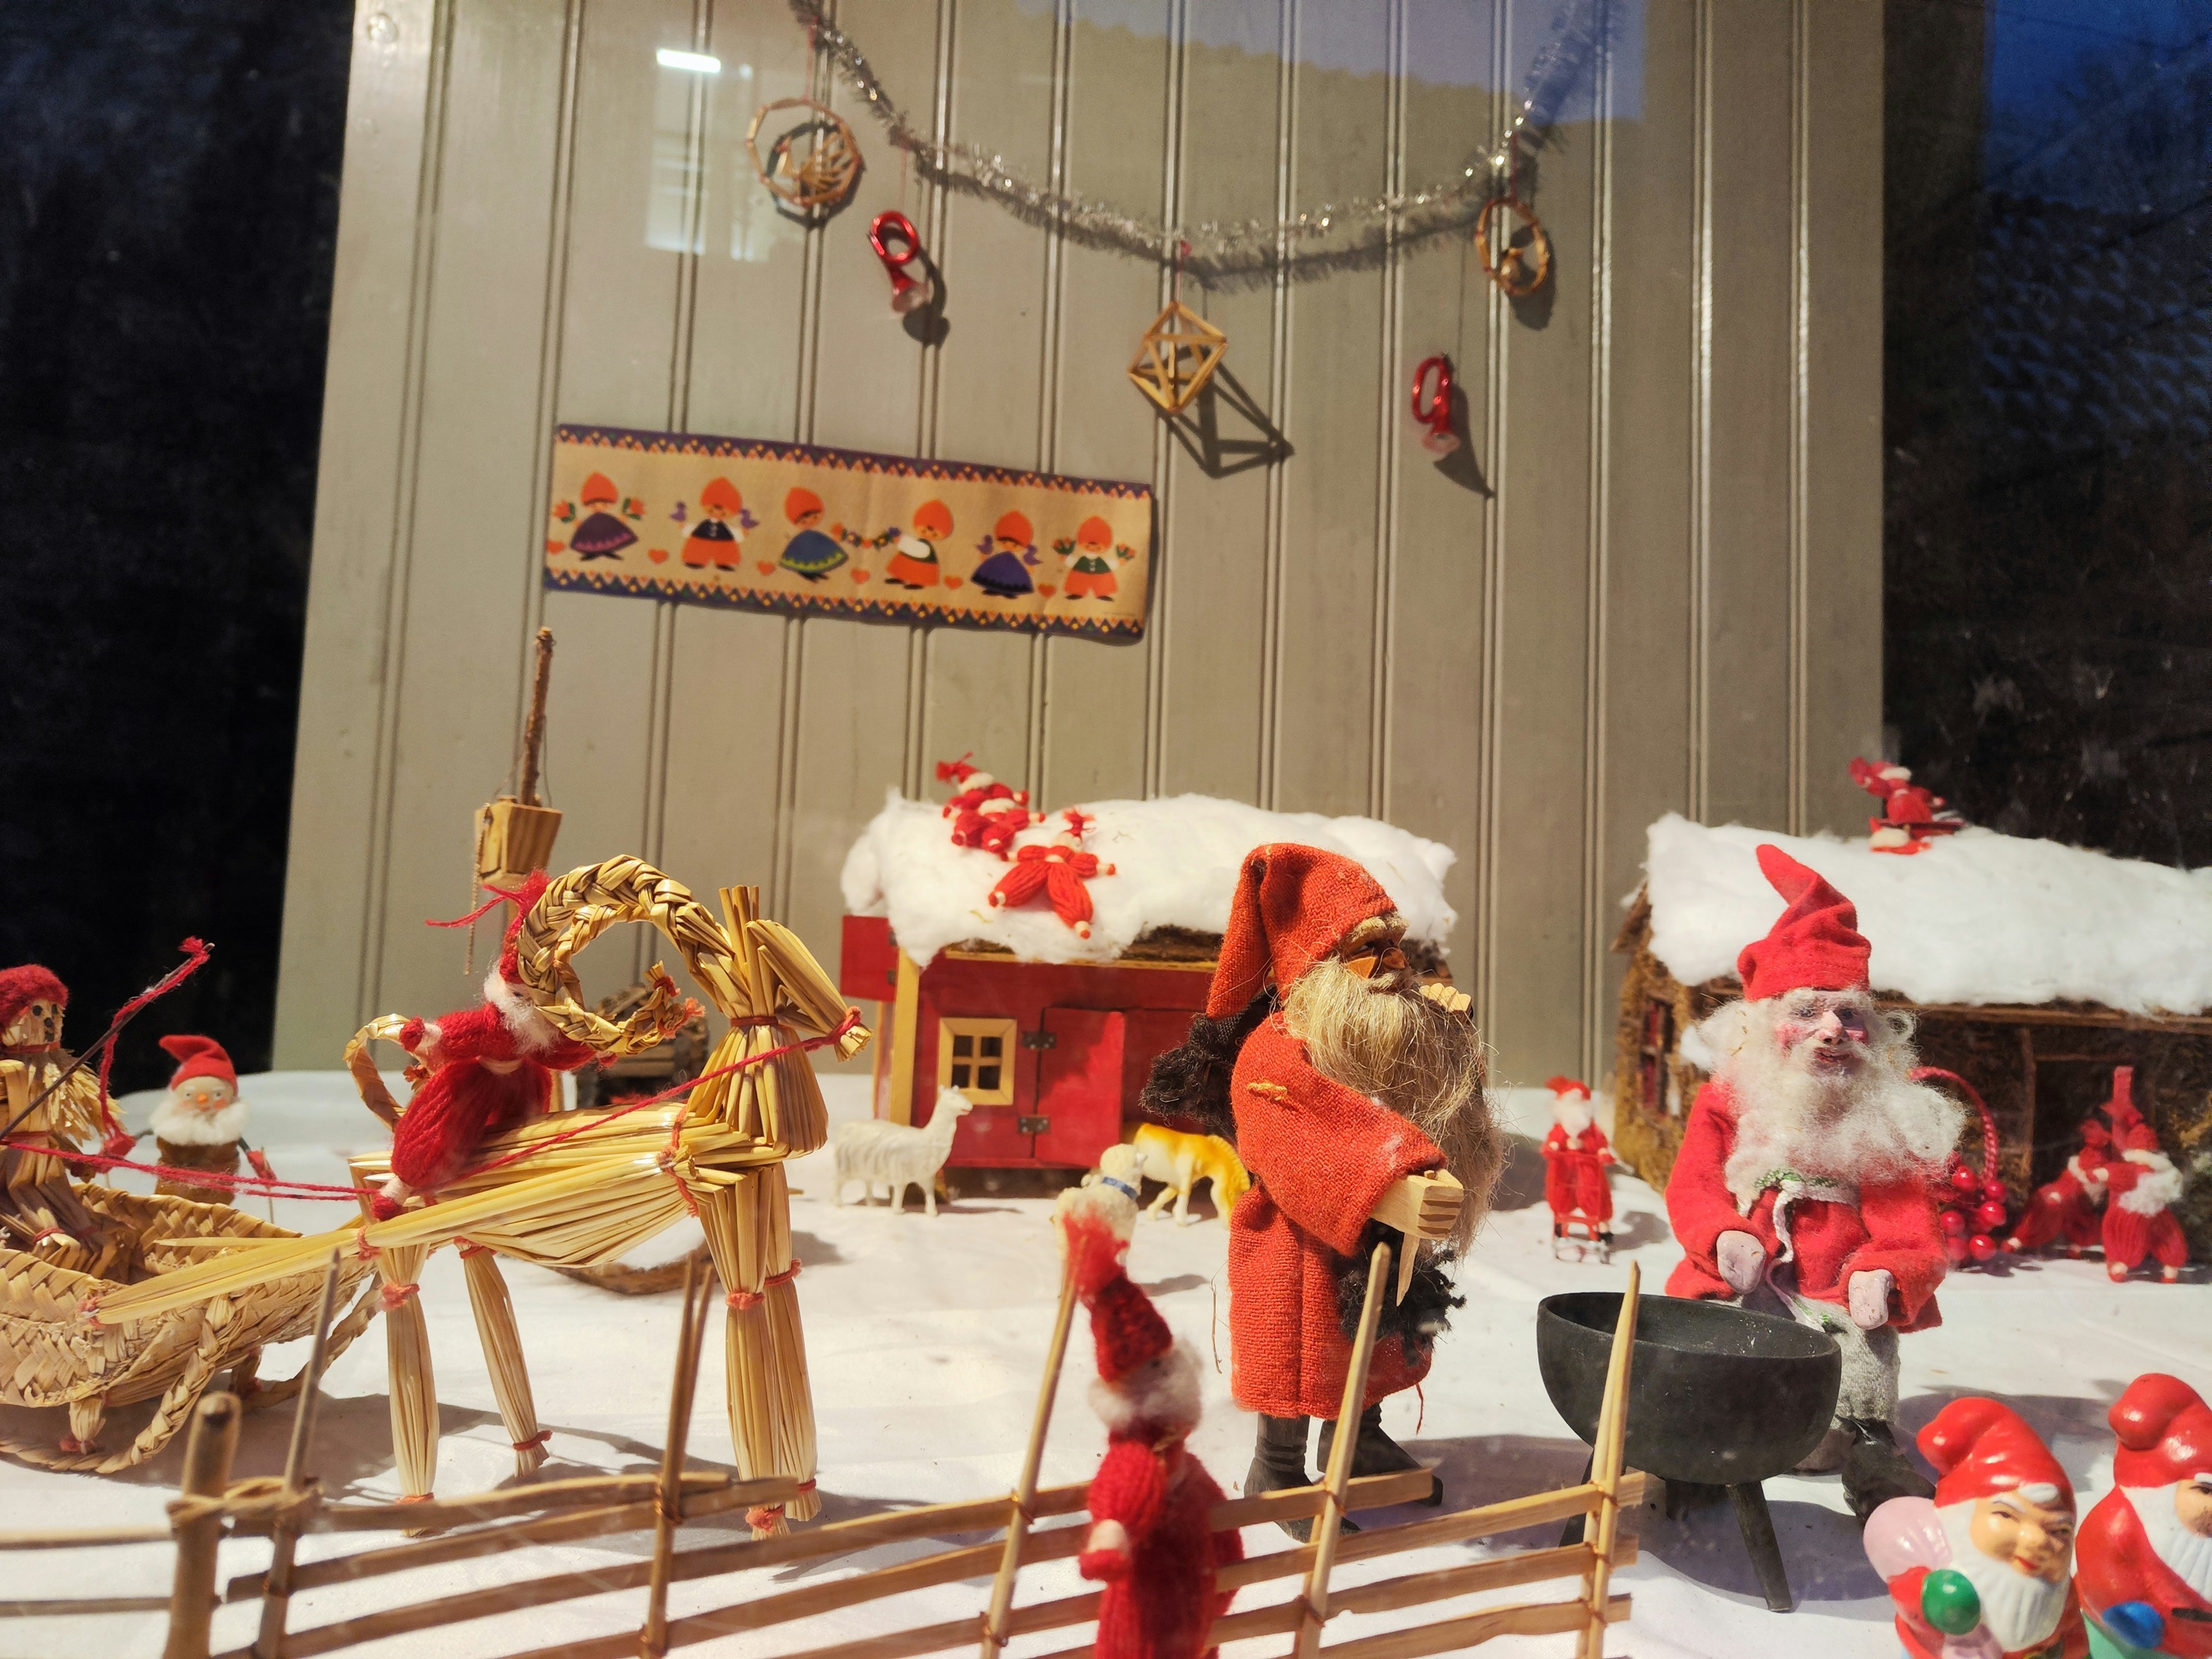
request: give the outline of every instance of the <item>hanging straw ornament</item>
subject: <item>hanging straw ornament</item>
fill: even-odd
[[[843,201],[858,179],[862,161],[855,137],[845,121],[826,106],[811,99],[793,97],[774,100],[757,111],[746,131],[746,149],[757,178],[774,196],[805,213],[826,210]],[[764,162],[757,143],[763,124],[769,114],[791,110],[807,111],[807,118],[775,139]]]
[[[1452,428],[1451,397],[1454,383],[1452,365],[1447,355],[1437,354],[1423,359],[1415,370],[1412,386],[1412,409],[1414,418],[1428,428],[1421,441],[1423,448],[1440,458],[1458,450],[1461,441]]]
[[[1548,280],[1552,261],[1551,241],[1535,212],[1517,194],[1519,123],[1508,140],[1505,191],[1486,201],[1475,222],[1474,240],[1480,263],[1486,276],[1510,297],[1521,299],[1534,293]],[[1523,246],[1514,246],[1512,230],[1498,223],[1500,212],[1509,212],[1527,226],[1530,240]]]
[[[1227,335],[1183,305],[1179,296],[1182,264],[1189,249],[1187,243],[1178,245],[1170,302],[1146,330],[1127,372],[1132,381],[1166,415],[1179,413],[1200,395],[1225,358]]]
[[[902,315],[927,306],[934,296],[934,285],[929,275],[927,258],[915,225],[902,211],[890,210],[878,215],[869,227],[869,243],[892,282],[891,310]]]

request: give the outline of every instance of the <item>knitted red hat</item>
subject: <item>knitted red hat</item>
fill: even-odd
[[[1242,1012],[1266,984],[1271,969],[1276,985],[1287,988],[1361,922],[1394,911],[1394,901],[1358,864],[1341,855],[1302,845],[1279,843],[1255,848],[1243,860],[1206,1011],[1210,1018],[1221,1019]]]
[[[67,988],[52,971],[39,964],[26,964],[0,971],[0,1030],[3,1030],[33,1000],[45,1000],[66,1005],[68,995]]]
[[[501,979],[512,984],[520,983],[518,939],[524,921],[550,882],[544,870],[532,871],[518,889],[511,892],[498,889],[493,890],[514,905],[514,914],[506,930],[502,950],[497,963],[497,972]]]
[[[1935,1502],[1941,1508],[2020,1490],[2031,1501],[2073,1506],[2074,1494],[2065,1471],[2025,1420],[2009,1407],[1986,1398],[1965,1398],[1948,1404],[1919,1433],[1916,1444],[1938,1473]]]
[[[2118,1440],[2112,1468],[2115,1483],[2123,1487],[2159,1486],[2176,1483],[2212,1468],[2212,1413],[2194,1389],[2171,1374],[2148,1373],[2135,1379],[2108,1413],[2107,1420]]]
[[[1557,1075],[1547,1080],[1547,1086],[1554,1096],[1563,1097],[1571,1094],[1577,1094],[1586,1099],[1590,1098],[1592,1091],[1588,1085],[1577,1079],[1561,1075]]]
[[[1756,848],[1761,871],[1788,906],[1763,939],[1745,946],[1736,960],[1746,1001],[1757,1001],[1801,988],[1832,991],[1869,989],[1867,966],[1871,946],[1856,930],[1856,908],[1822,877],[1768,843]]]
[[[2132,1097],[2132,1066],[2115,1066],[2112,1076],[2111,1095],[2101,1109],[2106,1114],[2115,1139],[2124,1145],[2130,1132],[2142,1126],[2142,1121]]]
[[[172,1091],[188,1079],[198,1077],[212,1077],[235,1087],[237,1080],[233,1065],[222,1044],[204,1036],[172,1035],[160,1038],[160,1046],[180,1063],[167,1085]]]
[[[1060,1224],[1079,1297],[1091,1313],[1099,1377],[1109,1385],[1117,1383],[1136,1369],[1169,1352],[1174,1345],[1171,1333],[1148,1296],[1128,1279],[1121,1255],[1127,1245],[1102,1216],[1086,1209],[1076,1209],[1063,1216]]]

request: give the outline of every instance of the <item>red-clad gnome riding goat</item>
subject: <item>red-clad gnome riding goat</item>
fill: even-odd
[[[1309,1419],[1325,1419],[1319,1457],[1328,1462],[1374,1244],[1386,1235],[1371,1214],[1405,1177],[1447,1169],[1466,1188],[1449,1248],[1463,1249],[1486,1209],[1502,1147],[1484,1091],[1483,1047],[1462,994],[1419,982],[1401,949],[1405,924],[1389,896],[1352,860],[1310,847],[1279,843],[1256,848],[1243,861],[1206,1012],[1193,1020],[1189,1041],[1157,1060],[1143,1098],[1148,1115],[1231,1138],[1253,1182],[1230,1216],[1231,1390],[1239,1405],[1259,1414],[1257,1450],[1244,1487],[1247,1496],[1308,1485]],[[1420,1467],[1381,1430],[1382,1401],[1423,1379],[1455,1297],[1442,1269],[1449,1253],[1422,1245],[1411,1288],[1401,1301],[1386,1296],[1351,1469],[1358,1477]],[[1282,1523],[1303,1540],[1310,1522]]]
[[[1730,1299],[1827,1331],[1844,1350],[1842,1382],[1830,1431],[1803,1468],[1810,1473],[1841,1468],[1845,1497],[1861,1518],[1887,1498],[1929,1491],[1895,1441],[1899,1334],[1939,1323],[1934,1293],[1947,1268],[1935,1188],[1960,1133],[1960,1113],[1945,1097],[1910,1079],[1914,1060],[1905,1024],[1877,1008],[1869,993],[1868,941],[1856,932],[1855,908],[1823,878],[1769,844],[1759,846],[1758,862],[1787,905],[1768,933],[1739,954],[1744,998],[1713,1016],[1704,1027],[1708,1046],[1727,1057],[1697,1096],[1665,1193],[1671,1224],[1686,1254],[1666,1286],[1670,1296]]]
[[[2100,1655],[2171,1654],[2181,1659],[2212,1659],[2212,1412],[2191,1385],[2171,1375],[2151,1373],[2136,1378],[2107,1414],[2118,1442],[2113,1461],[2114,1489],[2092,1509],[2079,1535],[2076,1583],[2092,1626],[2092,1646]]]
[[[1176,1342],[1152,1301],[1128,1277],[1122,1262],[1135,1208],[1100,1186],[1066,1192],[1055,1217],[1078,1294],[1090,1314],[1098,1371],[1091,1401],[1108,1428],[1108,1449],[1088,1489],[1091,1527],[1077,1564],[1082,1577],[1103,1583],[1095,1651],[1103,1659],[1197,1659],[1212,1650],[1210,1630],[1234,1593],[1216,1589],[1218,1570],[1244,1558],[1238,1530],[1211,1531],[1206,1516],[1224,1493],[1185,1443],[1200,1415],[1198,1360],[1188,1345]]]

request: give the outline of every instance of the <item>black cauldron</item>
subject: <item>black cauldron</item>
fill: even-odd
[[[1794,1468],[1818,1446],[1832,1419],[1840,1379],[1842,1353],[1832,1338],[1808,1327],[1716,1301],[1641,1297],[1631,1373],[1625,1454],[1626,1464],[1673,1483],[1728,1489],[1770,1607],[1783,1612],[1794,1606],[1759,1482]],[[1583,1291],[1547,1297],[1538,1310],[1538,1358],[1546,1390],[1566,1424],[1585,1442],[1594,1441],[1620,1293]]]

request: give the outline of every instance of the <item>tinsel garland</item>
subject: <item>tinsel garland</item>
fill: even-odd
[[[1180,267],[1206,286],[1273,277],[1280,270],[1294,276],[1371,263],[1387,249],[1471,226],[1486,202],[1509,191],[1514,142],[1528,143],[1550,123],[1564,95],[1595,58],[1610,27],[1611,0],[1571,0],[1554,18],[1553,33],[1531,64],[1520,112],[1486,149],[1474,154],[1458,178],[1413,191],[1319,206],[1279,222],[1255,219],[1176,226],[1052,188],[1010,169],[1002,156],[968,144],[940,143],[917,127],[890,95],[852,37],[829,20],[822,0],[789,0],[793,14],[927,181],[996,202],[1020,220],[1060,233],[1080,244]]]

